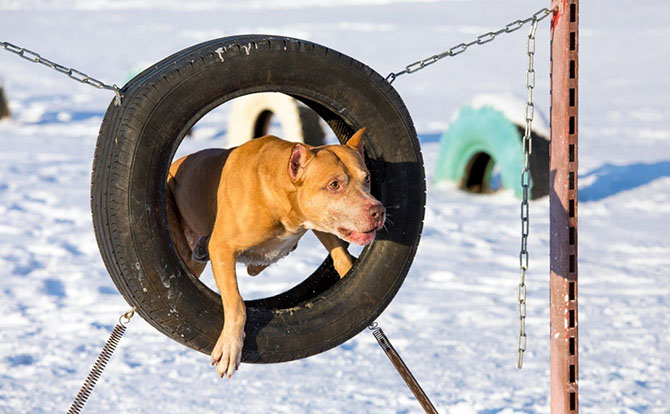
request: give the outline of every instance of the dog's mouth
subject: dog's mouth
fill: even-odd
[[[377,228],[375,227],[369,230],[364,232],[360,232],[353,230],[347,229],[340,226],[337,230],[340,237],[345,240],[349,242],[364,246],[370,243],[374,240],[376,233]]]

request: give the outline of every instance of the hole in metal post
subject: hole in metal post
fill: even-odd
[[[574,227],[570,227],[569,230],[569,243],[570,245],[574,245],[576,240],[576,231]]]
[[[575,116],[570,116],[569,121],[569,134],[571,134],[571,135],[575,133]]]
[[[576,22],[576,3],[575,5],[574,3],[570,5],[570,22]]]
[[[576,381],[576,369],[575,365],[570,365],[569,368],[569,379],[570,383],[575,383]]]
[[[570,201],[569,199],[569,217],[575,217],[575,202],[572,198]]]
[[[570,410],[576,410],[576,394],[575,392],[571,392],[570,395]]]
[[[576,75],[576,64],[575,60],[571,60],[570,62],[569,69],[569,78],[571,79],[575,79]]]
[[[570,88],[569,91],[569,105],[571,106],[575,106],[576,102],[576,89],[574,88]]]
[[[570,310],[569,313],[569,328],[574,328],[575,326],[575,312],[574,310]]]
[[[572,51],[576,50],[576,33],[574,32],[570,32],[570,50]]]
[[[569,271],[570,273],[574,273],[575,271],[575,255],[570,255],[569,258]]]
[[[569,300],[575,300],[575,282],[569,282]]]
[[[570,144],[569,147],[569,162],[574,162],[575,160],[575,146],[574,144]]]
[[[575,173],[573,172],[569,172],[569,188],[570,190],[574,190],[575,186]]]
[[[569,353],[572,357],[573,356],[576,354],[576,341],[574,337],[570,337],[569,340]]]

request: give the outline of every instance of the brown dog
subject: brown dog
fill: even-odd
[[[254,276],[292,251],[306,231],[313,230],[332,257],[336,271],[342,277],[351,269],[353,260],[342,240],[362,245],[369,244],[385,221],[385,208],[370,193],[370,177],[363,158],[363,128],[355,133],[345,145],[329,145],[317,147],[285,141],[273,136],[256,139],[232,149],[208,149],[181,158],[172,164],[169,172],[167,205],[169,229],[178,253],[194,275],[200,276],[209,255],[216,284],[221,294],[224,311],[224,326],[211,354],[212,363],[220,376],[227,375],[229,379],[240,364],[246,316],[244,303],[238,289],[235,268],[236,260],[246,264],[249,275]]]

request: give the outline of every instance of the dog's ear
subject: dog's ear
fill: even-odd
[[[346,145],[352,148],[357,150],[362,157],[364,153],[362,138],[366,130],[366,128],[362,128],[355,132],[354,134],[346,143]]]
[[[294,182],[298,180],[308,162],[311,160],[314,155],[305,145],[298,143],[294,145],[290,158],[288,168],[289,175],[292,181]]]

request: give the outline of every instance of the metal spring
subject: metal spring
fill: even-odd
[[[380,328],[373,330],[373,335],[378,342],[379,344],[385,352],[390,350],[392,347],[388,339]]]
[[[125,332],[127,327],[119,322],[114,328],[111,334],[99,356],[95,362],[84,383],[78,394],[67,413],[68,414],[78,414],[80,413],[107,364]]]

